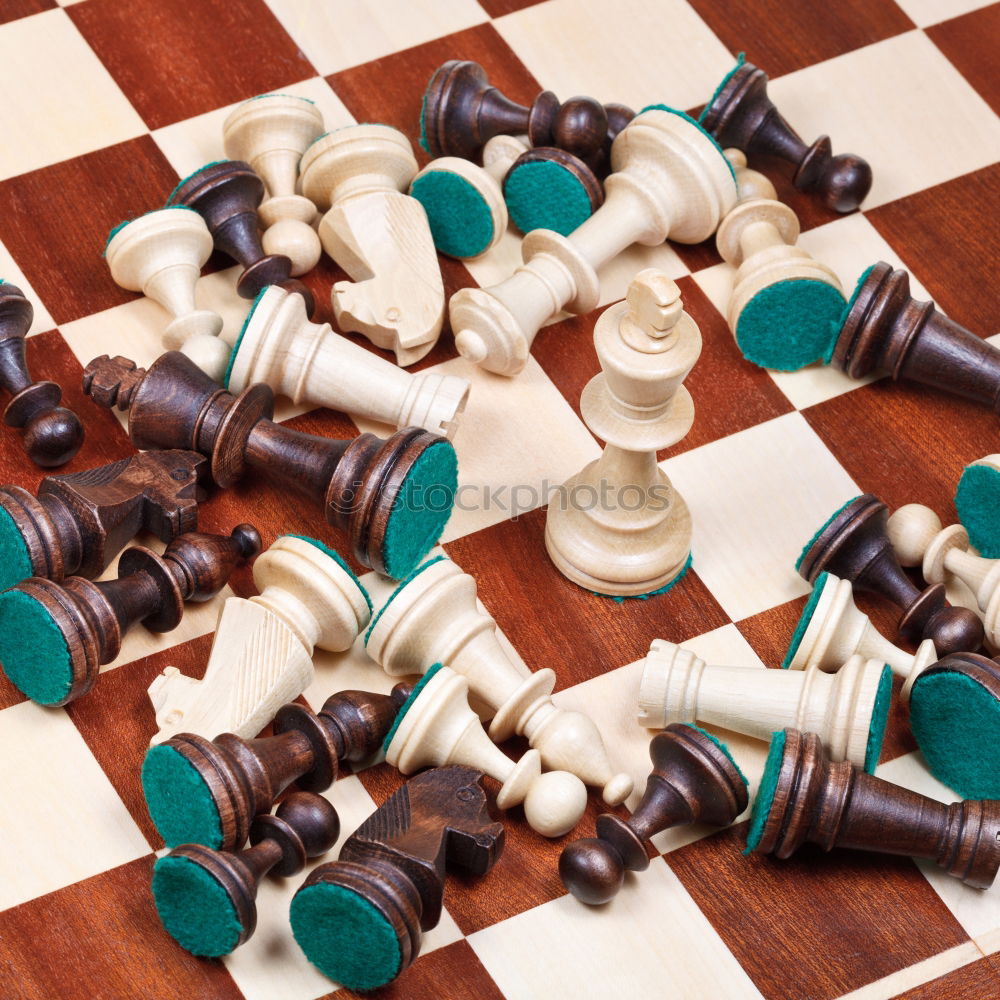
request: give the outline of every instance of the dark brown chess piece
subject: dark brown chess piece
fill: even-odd
[[[15,485],[0,486],[0,509],[9,520],[0,516],[0,550],[5,554],[0,570],[0,591],[31,575],[59,581],[68,576],[97,577],[125,545],[140,532],[152,532],[164,542],[197,529],[198,504],[205,496],[199,480],[208,474],[208,460],[194,451],[143,452],[107,465],[77,473],[44,477],[35,495]]]
[[[563,885],[578,899],[587,904],[605,904],[622,888],[625,870],[644,871],[649,865],[646,843],[652,836],[671,827],[699,822],[715,826],[728,826],[746,809],[748,802],[747,783],[726,749],[701,730],[688,724],[674,723],[652,738],[649,753],[653,764],[642,799],[627,821],[609,813],[599,815],[596,825],[597,838],[582,838],[566,846],[560,856],[559,870]]]
[[[294,896],[290,910],[293,933],[309,959],[326,975],[350,989],[367,990],[387,984],[405,970],[419,955],[422,933],[438,924],[443,902],[445,867],[455,867],[478,877],[489,871],[501,855],[504,842],[503,825],[492,821],[486,809],[486,796],[480,784],[481,772],[463,765],[432,769],[408,781],[342,844],[339,860],[317,867]]]
[[[248,740],[226,733],[210,741],[193,734],[180,734],[149,750],[143,768],[143,785],[150,815],[169,846],[189,839],[209,842],[207,838],[195,837],[194,831],[176,828],[186,820],[168,786],[177,772],[172,767],[179,756],[201,779],[207,811],[217,815],[219,832],[210,846],[229,851],[245,842],[255,816],[268,812],[277,796],[294,780],[302,790],[318,792],[328,788],[337,779],[340,762],[363,762],[379,750],[411,688],[398,683],[389,696],[361,691],[342,691],[328,698],[318,714],[296,702],[281,707],[273,722],[273,736]]]
[[[939,655],[962,651],[976,651],[984,640],[984,627],[979,617],[969,609],[947,606],[944,584],[932,585],[920,592],[900,566],[887,535],[888,509],[884,503],[869,493],[854,499],[835,513],[803,551],[796,568],[807,581],[813,582],[824,570],[852,582],[855,590],[878,594],[902,608],[904,612],[898,626],[900,634],[908,640],[932,639]]]
[[[330,802],[318,794],[298,790],[283,799],[275,813],[257,816],[249,829],[251,847],[234,854],[195,844],[181,845],[157,860],[153,868],[152,889],[157,909],[166,930],[191,953],[208,958],[228,954],[251,937],[256,927],[257,912],[255,902],[260,882],[269,872],[286,878],[302,872],[307,860],[327,853],[337,841],[340,829],[339,816]]]
[[[2,281],[0,285],[0,386],[13,396],[4,409],[3,420],[9,426],[21,428],[24,449],[33,462],[44,467],[55,467],[65,464],[79,451],[84,439],[83,427],[75,413],[58,405],[62,396],[61,388],[54,382],[33,380],[28,372],[25,349],[25,340],[33,318],[33,307],[17,286]]]
[[[745,62],[733,71],[702,113],[700,121],[724,148],[735,147],[746,153],[752,166],[757,155],[780,158],[796,166],[792,181],[799,190],[819,193],[827,207],[839,212],[849,212],[857,209],[870,190],[872,179],[871,167],[865,160],[853,154],[832,155],[830,137],[823,135],[808,146],[781,115],[767,94],[768,75],[751,63]]]
[[[909,276],[905,270],[894,270],[886,262],[877,262],[864,279],[852,299],[833,351],[832,364],[854,378],[888,374],[895,380],[912,381],[983,403],[1000,413],[1000,350],[936,310],[933,302],[920,302],[910,297]]]
[[[775,736],[755,802],[746,850],[788,859],[803,843],[813,843],[828,851],[835,847],[865,850],[932,860],[951,875],[976,888],[989,888],[1000,867],[1000,801],[967,800],[947,805],[864,772],[849,762],[831,763],[817,734],[788,729]]]
[[[409,476],[430,447],[440,445],[455,453],[446,439],[416,427],[406,428],[385,439],[369,433],[345,440],[329,439],[295,431],[273,422],[273,391],[264,384],[252,384],[236,397],[223,390],[182,353],[168,351],[147,370],[137,368],[129,359],[101,357],[89,363],[84,373],[84,389],[99,405],[129,410],[129,434],[134,444],[141,449],[189,448],[211,457],[211,477],[221,488],[233,485],[252,467],[321,504],[328,523],[347,532],[356,559],[362,564],[399,579],[411,571],[438,537],[450,510],[435,509],[429,501],[412,510],[395,503]],[[394,536],[407,537],[397,551],[392,548]],[[411,543],[414,538],[423,546],[418,553]],[[396,514],[395,529],[389,523]]]
[[[9,679],[29,698],[45,705],[66,705],[88,692],[96,681],[100,667],[118,657],[124,635],[140,621],[151,631],[161,633],[175,629],[182,619],[185,601],[203,602],[211,599],[227,582],[232,572],[260,551],[261,539],[255,528],[244,523],[234,528],[230,536],[186,532],[171,541],[161,556],[142,546],[129,547],[119,558],[117,579],[94,583],[81,577],[69,577],[60,584],[43,578],[29,578],[0,595],[0,662]]]
[[[216,248],[238,262],[244,269],[237,285],[238,295],[252,300],[266,286],[276,284],[304,295],[310,315],[314,309],[314,300],[306,286],[290,277],[291,260],[283,255],[266,255],[261,244],[257,211],[265,192],[264,183],[247,162],[227,160],[207,164],[181,182],[168,198],[167,205],[184,205],[195,210],[204,218]]]

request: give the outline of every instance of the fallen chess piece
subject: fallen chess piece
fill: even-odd
[[[446,865],[476,877],[488,873],[502,854],[504,843],[504,826],[491,821],[480,782],[482,774],[468,766],[437,768],[407,781],[342,844],[339,860],[318,866],[291,900],[290,915],[294,937],[308,959],[332,980],[352,990],[371,990],[388,984],[412,964],[420,952],[422,935],[437,925],[442,914]]]
[[[255,816],[269,812],[279,794],[293,781],[304,791],[321,792],[337,779],[340,761],[365,762],[379,750],[411,688],[398,684],[390,696],[360,691],[342,691],[329,697],[318,714],[300,703],[285,704],[273,719],[273,736],[248,740],[227,733],[210,740],[193,734],[181,734],[148,749],[142,766],[141,779],[147,809],[157,831],[169,847],[196,842],[220,850],[232,850],[244,844]]]
[[[604,904],[620,892],[626,871],[645,871],[648,867],[647,843],[653,835],[677,826],[699,823],[721,827],[729,826],[748,806],[747,782],[727,747],[705,731],[687,724],[674,723],[651,739],[649,750],[653,766],[642,798],[628,820],[609,813],[597,818],[595,838],[581,838],[565,846],[559,858],[559,874],[565,888],[580,901],[592,905]]]
[[[960,521],[967,531],[971,542],[981,555],[987,558],[1000,558],[1000,454],[992,454],[973,462],[964,468],[956,488],[955,505]]]
[[[309,199],[296,192],[299,163],[305,150],[325,130],[322,113],[311,100],[293,95],[273,93],[258,96],[240,104],[230,112],[223,124],[224,150],[232,160],[245,161],[264,182],[267,196],[257,209],[264,229],[261,239],[266,254],[288,257],[291,263],[290,274],[295,277],[308,273],[317,265],[321,254],[321,243],[311,224],[317,215],[316,207]]]
[[[429,372],[411,374],[333,331],[330,325],[309,322],[302,297],[271,285],[255,301],[233,349],[224,380],[225,387],[236,394],[256,383],[263,383],[295,402],[324,406],[401,428],[416,426],[452,439],[468,398],[470,385],[466,378]]]
[[[502,784],[495,801],[502,811],[522,804],[528,825],[545,837],[559,837],[571,830],[582,817],[587,801],[586,789],[581,780],[569,772],[555,771],[542,772],[539,750],[530,749],[515,763],[490,740],[468,702],[469,685],[466,679],[442,664],[434,664],[425,674],[401,709],[384,743],[386,761],[406,775],[427,767],[465,764],[477,768]]]
[[[702,723],[767,741],[775,730],[788,726],[817,733],[834,761],[848,760],[872,774],[879,761],[891,700],[892,676],[890,668],[879,661],[852,656],[833,674],[814,668],[803,671],[763,670],[751,667],[709,665],[691,651],[662,640],[653,640],[644,663],[638,699],[638,724],[647,728],[662,728],[673,722]]]
[[[457,486],[457,457],[449,441],[418,428],[406,428],[385,440],[369,433],[340,441],[297,432],[272,421],[273,391],[264,384],[252,384],[236,397],[224,391],[183,354],[168,351],[145,371],[126,358],[96,358],[84,372],[84,391],[100,405],[129,411],[129,436],[137,448],[148,449],[192,448],[210,456],[213,481],[222,488],[230,487],[252,468],[320,504],[328,523],[347,532],[356,561],[399,580],[408,574],[437,542],[451,512]]]
[[[768,75],[751,63],[743,61],[742,54],[736,65],[725,77],[700,115],[699,121],[725,147],[733,146],[745,152],[753,162],[759,156],[783,159],[795,167],[793,182],[796,188],[819,195],[827,207],[839,212],[849,212],[858,208],[871,188],[872,172],[868,162],[853,154],[832,155],[831,140],[824,134],[807,146],[781,115],[767,94]]]
[[[2,415],[5,425],[21,429],[23,449],[33,462],[43,467],[58,467],[71,460],[78,452],[84,441],[84,430],[76,414],[59,404],[63,395],[60,387],[52,381],[34,381],[28,371],[25,347],[25,340],[34,316],[33,307],[17,286],[0,280],[0,387],[11,395]]]
[[[237,853],[223,852],[197,844],[183,844],[156,860],[153,867],[152,894],[163,928],[187,951],[199,957],[222,957],[247,941],[255,930],[257,913],[255,902],[260,882],[269,873],[287,878],[302,872],[308,858],[320,857],[331,849],[339,838],[340,824],[336,809],[321,795],[299,791],[285,797],[274,812],[256,817],[249,831],[251,847]]]
[[[789,858],[803,843],[813,843],[828,851],[835,847],[864,850],[928,859],[972,887],[986,889],[992,884],[1000,867],[1000,801],[970,800],[947,805],[861,771],[848,762],[831,763],[817,734],[788,729],[774,734],[763,775],[755,797],[745,853],[772,854],[781,859]]]
[[[605,803],[616,806],[632,792],[632,780],[626,773],[615,774],[599,731],[591,719],[581,713],[559,709],[550,698],[557,679],[551,667],[527,673],[508,656],[498,641],[495,621],[478,606],[475,579],[444,556],[427,561],[399,585],[373,619],[365,638],[366,651],[392,676],[423,674],[434,664],[442,662],[468,681],[471,704],[484,719],[493,719],[487,732],[497,744],[520,734],[540,753],[542,764],[549,770],[569,771],[587,784],[602,787]]]
[[[30,578],[0,594],[0,662],[9,681],[35,703],[50,706],[66,705],[87,693],[96,683],[100,667],[116,659],[126,632],[141,621],[149,631],[161,633],[175,629],[182,619],[185,601],[205,602],[225,586],[232,572],[255,556],[260,548],[260,536],[251,525],[241,524],[229,536],[194,533],[181,534],[170,543],[161,556],[139,545],[128,549],[119,558],[117,579],[95,583],[80,577],[69,577],[60,584],[41,578]]]
[[[314,679],[313,652],[317,648],[335,652],[347,651],[368,623],[372,607],[367,592],[337,553],[314,539],[284,534],[254,561],[253,574],[260,595],[248,598],[229,597],[219,617],[203,680],[194,680],[170,666],[154,679],[148,690],[158,728],[150,743],[161,743],[180,733],[193,734],[209,739],[223,732],[246,738],[256,736],[282,706],[300,696]]]
[[[353,280],[337,282],[332,291],[333,308],[340,330],[363,333],[376,346],[394,351],[398,365],[407,366],[421,359],[436,345],[444,320],[444,286],[426,214],[419,202],[405,194],[418,169],[408,138],[396,129],[375,123],[340,128],[315,140],[306,151],[300,165],[302,192],[325,212],[319,224],[319,237],[326,252]]]
[[[545,547],[554,565],[567,579],[591,592],[616,597],[648,596],[669,590],[690,566],[692,523],[687,505],[656,461],[657,451],[675,444],[690,431],[695,407],[683,382],[700,356],[702,341],[696,322],[684,311],[678,286],[664,273],[651,269],[640,272],[629,285],[626,300],[609,307],[596,321],[593,338],[602,370],[584,387],[580,404],[584,422],[606,444],[600,458],[562,484],[560,498],[547,505]],[[601,499],[600,503],[585,505],[575,500],[579,495]]]
[[[122,223],[110,231],[104,253],[112,278],[122,288],[141,293],[163,307],[173,318],[163,332],[163,341],[168,349],[180,350],[217,381],[221,381],[231,350],[220,337],[223,325],[222,317],[213,311],[196,308],[195,288],[202,269],[212,252],[213,240],[201,215],[186,206],[178,205],[155,211]]]

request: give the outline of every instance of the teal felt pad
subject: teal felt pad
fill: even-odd
[[[739,52],[736,63],[728,72],[724,77],[713,93],[710,99],[703,109],[698,119],[699,125],[703,122],[709,110],[722,91],[736,72],[746,63],[745,52]]]
[[[523,234],[539,229],[552,230],[564,236],[569,235],[592,215],[592,204],[585,188],[574,174],[556,162],[548,161],[528,161],[512,167],[504,181],[503,191],[510,219]]]
[[[877,691],[871,722],[866,750],[865,765],[865,771],[870,774],[874,773],[879,761],[886,728],[892,693],[892,672],[890,666],[884,665]]]
[[[692,724],[688,724],[691,728],[696,730],[717,746],[725,755],[733,765],[745,786],[749,786],[748,780],[733,757],[727,746],[715,736],[702,728]]]
[[[636,595],[609,595],[593,592],[593,596],[604,597],[620,604],[628,600],[645,600],[668,593],[685,577],[692,564],[692,557],[690,553],[681,570],[675,577],[662,587],[648,593]]]
[[[781,665],[781,669],[789,669],[792,660],[796,654],[814,613],[828,576],[828,572],[822,572],[813,583],[813,589],[804,608],[792,637],[787,651]]]
[[[970,465],[963,470],[956,490],[955,503],[960,521],[966,530],[973,545],[985,558],[1000,558],[1000,471],[985,465]]]
[[[166,201],[167,208],[168,207],[180,189],[193,177],[210,167],[229,161],[211,161],[203,165],[181,180],[179,182],[171,192]]]
[[[4,508],[0,507],[0,590],[5,590],[32,575],[33,571],[29,551],[24,539],[14,520]]]
[[[934,776],[965,799],[1000,799],[1000,701],[976,680],[959,672],[944,671],[918,676],[911,693],[910,718],[913,734]]]
[[[263,296],[270,286],[265,286],[256,295],[244,320],[238,335],[234,343],[223,378],[222,384],[228,391],[232,373],[242,341],[247,330],[252,317]]]
[[[439,555],[427,560],[419,565],[403,579],[399,583],[395,589],[373,618],[365,634],[365,643],[366,647],[375,626],[386,609],[400,592],[417,576],[432,565],[445,559],[447,556]]]
[[[269,93],[257,95],[249,99],[250,101],[259,100],[270,97],[284,97],[303,101],[312,105],[316,103],[314,100],[298,95],[289,94],[281,92],[273,92]]]
[[[65,638],[48,611],[35,598],[15,589],[0,593],[0,662],[9,680],[24,694],[34,702],[44,705],[56,705],[69,694],[73,678],[72,661]]]
[[[426,125],[426,107],[428,94],[426,90],[422,98],[419,122],[420,129],[419,144],[424,151],[429,155],[433,155],[431,151],[427,136]]]
[[[739,316],[735,332],[737,344],[745,358],[761,367],[779,371],[796,371],[817,361],[829,362],[834,346],[836,325],[844,309],[845,301],[839,290],[824,282],[810,279],[787,279],[763,288],[747,302]]]
[[[222,831],[218,811],[210,790],[196,770],[178,750],[166,744],[151,747],[147,752],[141,769],[141,780],[148,812],[154,824],[169,848],[186,843],[202,844],[217,849],[222,846]]]
[[[442,667],[442,663],[435,663],[427,670],[398,711],[392,726],[387,734],[383,743],[383,752],[387,751],[402,720],[431,679]]]
[[[434,243],[438,251],[449,256],[465,259],[477,256],[489,248],[495,234],[495,227],[490,206],[480,192],[466,179],[448,170],[431,170],[415,179],[408,194],[422,204],[427,214]]]
[[[859,498],[855,497],[848,501],[831,514],[805,545],[796,561],[795,566],[797,572],[800,568],[803,560],[806,554],[820,536],[826,529],[840,514],[845,508]]]
[[[786,739],[784,730],[773,734],[768,755],[762,777],[755,796],[747,838],[747,845],[743,853],[748,854],[752,853],[760,843],[772,804],[783,757]]]
[[[153,868],[152,891],[158,913],[165,929],[184,948],[193,955],[204,957],[217,957],[228,954],[236,947],[243,929],[232,901],[222,885],[197,864],[185,857],[173,857],[168,855],[157,860]]]
[[[727,166],[735,186],[736,178],[735,169],[729,159],[725,156],[721,146],[713,135],[705,129],[703,125],[685,112],[664,104],[652,104],[642,108],[642,112],[653,110],[663,111],[680,117],[696,127],[713,145]]]
[[[295,939],[309,960],[331,979],[352,990],[370,990],[385,985],[399,974],[402,959],[398,939],[391,923],[374,905],[353,891],[328,883],[318,882],[300,889],[293,898],[290,909],[290,921]]]
[[[453,445],[444,439],[428,446],[412,466],[393,504],[386,527],[382,553],[387,575],[394,579],[401,579],[411,572],[439,539],[451,513],[457,489],[457,456]]]
[[[357,586],[363,595],[370,613],[373,608],[370,596],[366,589],[353,571],[339,553],[322,542],[309,536],[287,533],[284,537],[296,538],[312,545],[334,560],[350,577]]]

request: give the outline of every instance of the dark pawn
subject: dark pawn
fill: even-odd
[[[151,889],[164,928],[186,950],[201,957],[217,957],[228,954],[251,937],[256,927],[257,912],[255,902],[260,882],[269,872],[286,878],[302,872],[308,858],[318,857],[329,851],[337,841],[341,825],[336,810],[324,797],[308,792],[293,792],[280,803],[275,813],[257,816],[250,829],[251,848],[236,853],[222,852],[197,844],[181,845],[155,862]]]
[[[748,834],[747,850],[786,859],[805,843],[814,843],[828,851],[835,847],[865,850],[932,860],[951,875],[976,888],[989,888],[1000,867],[1000,801],[968,800],[947,805],[864,772],[849,762],[831,763],[817,735],[788,729],[775,734],[758,791]]]
[[[261,244],[257,211],[265,192],[264,183],[246,162],[239,161],[221,161],[208,164],[184,180],[169,196],[166,205],[184,205],[195,210],[204,218],[216,248],[238,262],[244,269],[237,285],[238,295],[252,300],[266,286],[275,284],[304,295],[310,315],[314,309],[314,300],[306,286],[290,277],[291,261],[285,255],[266,255]]]
[[[504,842],[504,826],[489,819],[479,771],[462,765],[433,769],[409,780],[355,831],[342,846],[339,860],[317,867],[294,896],[289,913],[295,938],[311,962],[330,978],[352,990],[369,990],[387,984],[405,970],[418,956],[423,932],[437,926],[442,908],[446,864],[478,877],[489,871],[501,855]]]
[[[273,722],[273,736],[248,740],[226,733],[210,741],[193,734],[180,734],[148,750],[141,775],[150,817],[168,845],[196,839],[219,849],[230,850],[245,842],[255,816],[268,812],[279,794],[294,781],[304,790],[319,792],[331,786],[337,778],[340,762],[364,762],[379,750],[411,688],[399,683],[390,695],[346,690],[329,697],[318,714],[295,702],[281,707]],[[197,794],[203,798],[203,811],[217,818],[218,834],[213,838],[197,837],[195,827],[186,827],[185,804],[174,797],[173,781],[178,774],[185,775],[189,767],[201,779]]]
[[[173,630],[182,620],[185,601],[204,602],[218,594],[233,572],[260,552],[261,538],[252,525],[240,524],[228,535],[188,533],[176,537],[161,555],[139,545],[126,550],[118,561],[118,578],[94,583],[81,577],[69,577],[60,584],[43,578],[29,578],[0,595],[0,660],[9,679],[32,700],[47,705],[64,705],[87,693],[97,680],[100,666],[116,659],[127,631],[140,622],[157,634]]]
[[[564,886],[579,900],[588,904],[602,904],[613,898],[622,887],[625,870],[642,871],[650,865],[645,844],[654,835],[671,827],[699,822],[714,826],[728,826],[746,809],[748,802],[747,783],[726,750],[697,727],[675,722],[652,738],[650,755],[653,765],[642,799],[629,819],[623,820],[608,812],[597,818],[597,837],[580,839],[568,845],[561,853],[559,871]]]
[[[940,389],[986,405],[1000,414],[1000,350],[937,311],[932,302],[918,302],[910,296],[908,273],[881,261],[871,269],[854,294],[835,345],[832,364],[855,379],[870,375],[889,375],[895,380],[907,380]]]
[[[206,494],[198,481],[208,474],[208,459],[194,452],[173,450],[161,452],[146,452],[100,467],[73,474],[44,477],[35,495],[11,483],[0,488],[0,547],[6,555],[0,566],[0,591],[31,575],[59,582],[68,576],[98,577],[120,550],[140,532],[150,532],[166,543],[183,533],[197,530],[198,504]]]
[[[58,405],[62,395],[60,387],[54,382],[32,380],[27,368],[25,349],[25,339],[33,318],[33,307],[17,286],[3,282],[0,286],[0,386],[13,396],[5,407],[3,419],[8,426],[21,428],[24,449],[33,462],[44,467],[55,467],[65,464],[77,454],[84,440],[84,432],[76,413]]]
[[[897,629],[903,637],[912,642],[932,638],[939,656],[958,651],[976,651],[982,644],[985,635],[982,621],[975,613],[965,608],[947,606],[944,584],[936,584],[919,591],[899,564],[887,535],[888,509],[884,503],[870,493],[854,499],[835,513],[803,551],[796,566],[801,576],[811,583],[824,571],[851,581],[855,590],[881,595],[904,610]]]
[[[747,62],[737,67],[702,113],[701,124],[716,137],[722,147],[735,147],[745,152],[750,160],[756,155],[772,156],[787,161],[796,167],[792,182],[800,190],[818,193],[827,207],[839,212],[849,212],[858,208],[870,190],[872,179],[871,167],[865,160],[853,154],[833,156],[829,136],[822,135],[808,147],[781,115],[767,95],[768,75],[751,63]]]

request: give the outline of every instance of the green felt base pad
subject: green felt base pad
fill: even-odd
[[[15,585],[33,574],[29,551],[22,535],[13,519],[7,511],[0,507],[0,590],[5,590]]]
[[[865,771],[873,775],[878,764],[884,739],[892,695],[892,672],[889,666],[885,665],[881,674],[872,716],[866,750]]]
[[[787,651],[781,665],[781,669],[789,669],[792,660],[795,656],[811,620],[829,574],[824,571],[816,579],[813,584],[813,589],[801,614]]]
[[[772,804],[778,776],[780,772],[786,739],[784,730],[773,734],[763,774],[754,799],[750,824],[747,837],[747,845],[743,853],[748,855],[755,850],[760,842]]]
[[[461,259],[476,257],[488,249],[495,235],[495,227],[489,204],[474,186],[463,178],[447,170],[442,169],[426,172],[411,184],[410,195],[422,204],[427,214],[435,247],[443,254]]]
[[[668,593],[683,580],[692,564],[692,556],[690,553],[681,569],[676,576],[661,587],[651,592],[635,595],[612,595],[593,592],[594,596],[606,598],[620,604],[630,600],[645,600]]]
[[[567,237],[593,214],[590,197],[578,178],[560,164],[549,161],[533,161],[519,164],[510,171],[504,182],[503,192],[511,221],[523,234],[538,229],[548,229]]]
[[[383,752],[387,751],[401,722],[424,688],[442,667],[442,663],[438,662],[432,665],[424,674],[412,690],[407,699],[399,709],[392,725],[383,742]]]
[[[56,705],[63,701],[70,692],[73,679],[72,663],[68,646],[62,633],[47,610],[35,599],[19,590],[10,590],[0,594],[0,663],[9,680],[32,701],[44,705]]]
[[[955,503],[959,518],[968,533],[971,544],[986,558],[1000,558],[1000,471],[985,465],[970,465],[964,469],[959,481],[955,497]]]
[[[222,831],[218,811],[209,789],[197,771],[177,749],[165,744],[152,747],[147,751],[141,773],[141,781],[149,815],[168,848],[187,843],[203,844],[216,849],[222,847]]]

